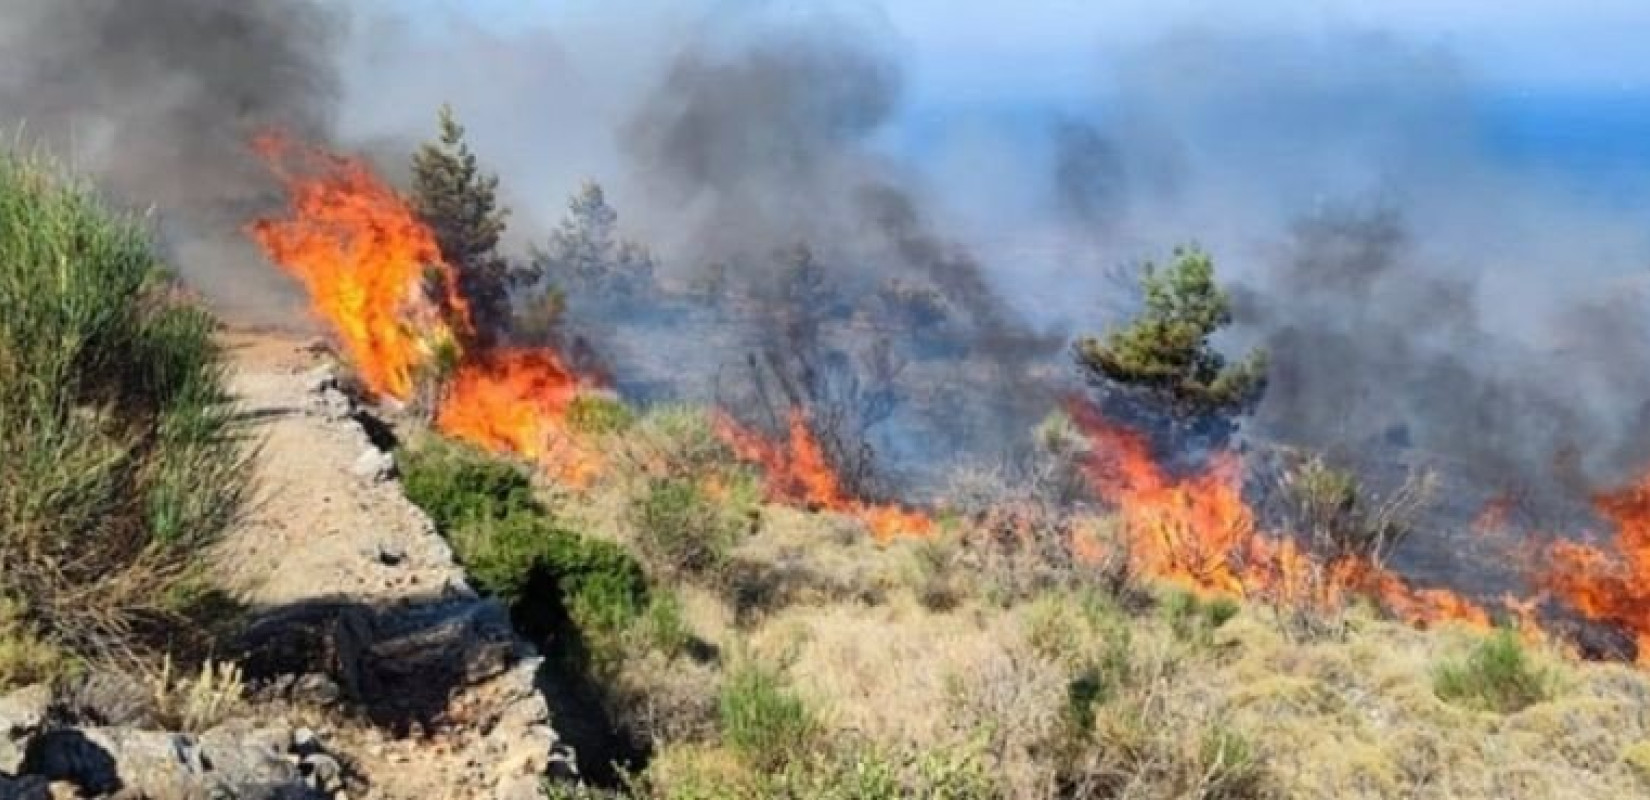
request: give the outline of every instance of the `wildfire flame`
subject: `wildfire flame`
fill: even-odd
[[[248,232],[270,258],[297,279],[306,290],[315,311],[332,326],[368,388],[376,394],[404,400],[412,394],[417,370],[430,363],[442,347],[451,347],[471,332],[467,305],[456,293],[456,277],[441,257],[436,240],[407,205],[364,164],[267,133],[254,141],[254,147],[289,189],[291,217],[283,219],[262,219],[250,224]]]
[[[533,460],[564,481],[583,484],[599,469],[600,461],[565,427],[566,412],[575,397],[593,388],[591,380],[576,374],[549,348],[471,348],[474,331],[466,301],[458,293],[455,269],[443,259],[434,236],[403,198],[360,161],[296,143],[276,135],[264,135],[253,146],[285,185],[290,197],[290,216],[254,221],[247,231],[273,261],[294,276],[306,288],[314,311],[334,329],[368,389],[377,395],[405,401],[413,395],[420,373],[446,366],[451,369],[435,410],[435,426],[444,433],[493,451],[517,454]]]
[[[1184,476],[1173,475],[1154,459],[1146,437],[1111,422],[1086,402],[1069,402],[1069,412],[1092,446],[1083,470],[1100,497],[1115,506],[1121,518],[1122,543],[1136,571],[1203,591],[1242,597],[1257,596],[1274,598],[1293,606],[1337,608],[1352,596],[1371,596],[1396,616],[1415,625],[1454,620],[1488,627],[1489,615],[1470,601],[1444,589],[1414,589],[1399,576],[1361,558],[1341,557],[1324,564],[1300,548],[1291,537],[1263,534],[1241,491],[1241,462],[1231,453],[1217,454],[1205,468]],[[1093,550],[1090,543],[1077,551]]]
[[[1614,546],[1617,557],[1600,548],[1577,542],[1560,541],[1551,546],[1550,567],[1542,581],[1553,595],[1588,618],[1617,624],[1636,639],[1638,663],[1650,666],[1650,473],[1628,488],[1595,496],[1594,507],[1616,527]]]
[[[900,536],[927,536],[932,530],[933,520],[922,514],[893,504],[871,504],[850,497],[809,425],[806,413],[794,407],[787,416],[787,436],[783,443],[771,440],[741,425],[725,414],[717,415],[716,431],[741,460],[763,467],[768,495],[772,501],[851,515],[862,520],[878,541],[885,542]]]

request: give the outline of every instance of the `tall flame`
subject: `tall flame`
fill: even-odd
[[[769,498],[773,501],[848,514],[864,521],[877,541],[887,541],[900,536],[925,536],[932,531],[932,520],[923,514],[893,504],[871,504],[850,497],[809,425],[807,413],[794,407],[787,416],[787,436],[783,443],[770,440],[758,433],[742,426],[727,415],[719,415],[716,424],[718,434],[740,459],[763,467]]]
[[[1552,594],[1588,618],[1617,624],[1636,639],[1638,662],[1650,666],[1650,473],[1631,486],[1594,497],[1595,508],[1617,529],[1614,541],[1615,556],[1600,548],[1578,542],[1560,541],[1551,546],[1550,568],[1543,577],[1543,582]]]
[[[419,373],[444,365],[452,369],[435,411],[435,425],[445,433],[493,451],[513,453],[537,461],[562,481],[585,483],[599,467],[599,460],[571,434],[564,423],[569,404],[592,383],[571,371],[557,353],[547,348],[472,348],[474,328],[453,267],[443,259],[434,235],[404,200],[359,160],[338,156],[273,135],[260,136],[253,145],[287,187],[291,206],[288,218],[255,220],[247,230],[271,259],[299,280],[308,293],[314,309],[336,332],[369,391],[403,401],[413,396]]]
[[[1415,589],[1395,574],[1359,557],[1340,557],[1324,564],[1310,555],[1287,536],[1265,535],[1258,527],[1255,514],[1242,496],[1241,463],[1230,452],[1217,455],[1207,467],[1186,476],[1173,475],[1154,459],[1145,436],[1109,421],[1089,404],[1073,400],[1069,412],[1092,446],[1083,469],[1099,496],[1116,507],[1121,519],[1122,544],[1137,571],[1199,590],[1236,596],[1267,596],[1297,607],[1336,608],[1353,595],[1373,597],[1397,617],[1416,625],[1452,619],[1486,627],[1490,618],[1480,607],[1444,589]]]
[[[256,138],[254,147],[286,185],[290,195],[291,216],[284,219],[262,219],[250,224],[249,233],[271,259],[302,283],[316,312],[333,327],[367,387],[379,395],[405,400],[412,394],[416,371],[432,361],[438,351],[471,332],[467,306],[457,294],[454,270],[442,260],[435,238],[399,195],[380,181],[365,164],[270,134]]]

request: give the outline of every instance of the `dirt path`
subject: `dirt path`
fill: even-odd
[[[385,469],[391,465],[340,392],[327,390],[328,363],[305,339],[294,335],[238,332],[224,335],[235,370],[231,383],[245,413],[253,420],[260,449],[254,463],[257,497],[247,518],[227,536],[216,559],[221,580],[267,618],[294,658],[338,684],[356,720],[329,732],[369,784],[368,797],[413,800],[538,797],[537,779],[546,769],[556,742],[543,699],[533,686],[539,660],[514,637],[502,608],[474,596],[446,544]],[[299,628],[323,630],[319,636],[298,635]]]
[[[374,458],[377,451],[358,421],[326,407],[312,387],[326,368],[323,358],[307,349],[305,341],[288,336],[239,334],[228,338],[236,369],[231,383],[246,413],[256,419],[256,432],[261,450],[255,462],[256,497],[251,515],[225,544],[224,578],[258,605],[279,605],[330,596],[378,604],[404,597],[462,591],[463,574],[423,513],[405,499],[397,482],[355,472],[357,461]]]

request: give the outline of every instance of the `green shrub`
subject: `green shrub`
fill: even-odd
[[[682,405],[667,405],[647,410],[627,433],[627,444],[636,451],[632,458],[644,462],[648,474],[670,477],[698,477],[724,473],[738,464],[727,444],[717,433],[709,415],[704,409]]]
[[[1201,778],[1195,796],[1221,800],[1243,800],[1268,796],[1266,789],[1268,775],[1248,738],[1224,726],[1216,725],[1205,732],[1200,745],[1196,772]]]
[[[403,450],[398,459],[407,496],[426,511],[453,546],[458,558],[481,590],[501,598],[519,613],[544,604],[546,598],[531,596],[534,588],[548,583],[559,595],[552,604],[588,632],[616,633],[632,622],[647,603],[647,586],[641,567],[620,545],[579,535],[560,526],[548,509],[534,498],[530,479],[519,466],[462,445],[433,439]]]
[[[195,627],[179,624],[184,610],[166,602],[180,582],[197,580],[203,553],[237,515],[246,494],[244,436],[227,394],[222,352],[213,338],[214,320],[180,301],[157,258],[148,231],[136,221],[108,211],[85,186],[38,162],[0,154],[0,360],[0,592],[17,600],[24,626],[43,645],[83,654],[146,652],[161,646],[188,647]]]
[[[675,658],[687,652],[694,642],[695,638],[684,617],[680,598],[674,592],[652,592],[649,604],[633,628],[646,647],[670,658]]]
[[[1511,713],[1551,698],[1553,678],[1549,672],[1532,664],[1516,633],[1502,630],[1478,643],[1463,661],[1443,663],[1434,671],[1434,689],[1437,696],[1444,700],[1500,713]]]
[[[1212,640],[1213,632],[1223,626],[1238,614],[1242,607],[1234,600],[1226,597],[1204,599],[1184,590],[1173,590],[1164,601],[1163,610],[1176,640],[1198,644],[1209,644]]]
[[[501,519],[519,511],[541,516],[546,513],[535,498],[529,475],[517,465],[467,446],[432,437],[398,451],[397,460],[405,495],[428,514],[437,527],[445,532],[473,519]]]
[[[749,518],[730,503],[713,499],[697,481],[687,478],[656,478],[649,481],[646,489],[629,505],[628,518],[643,554],[661,571],[691,575],[704,575],[715,571],[725,563],[728,552],[749,525]]]
[[[776,673],[756,665],[744,665],[730,673],[724,683],[718,698],[718,722],[723,742],[759,770],[772,771],[780,768],[808,752],[820,729],[813,714],[800,697],[784,686]]]

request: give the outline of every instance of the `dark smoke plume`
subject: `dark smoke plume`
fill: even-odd
[[[0,112],[7,127],[20,128],[23,141],[45,143],[55,155],[92,177],[118,201],[156,208],[177,267],[193,285],[233,311],[250,314],[266,310],[271,291],[286,285],[245,245],[238,228],[270,198],[267,171],[246,149],[250,135],[261,128],[276,125],[303,137],[325,137],[338,86],[330,54],[337,44],[338,18],[309,0],[0,0]]]

